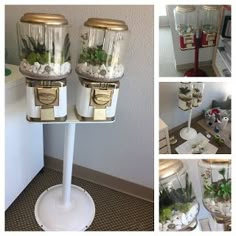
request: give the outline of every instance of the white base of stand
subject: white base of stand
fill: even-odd
[[[195,129],[186,127],[182,129],[181,129],[180,133],[180,137],[185,140],[189,140],[195,138],[196,134],[197,136],[197,131]]]
[[[35,208],[35,217],[37,222],[44,231],[85,231],[89,227],[93,220],[95,216],[95,205],[93,200],[89,194],[83,189],[75,185],[71,185],[71,193],[70,202],[68,206],[64,205],[62,200],[63,188],[62,184],[56,185],[49,188],[41,194],[36,203]]]

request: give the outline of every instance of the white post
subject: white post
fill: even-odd
[[[71,202],[71,184],[72,174],[73,160],[74,146],[75,136],[75,132],[76,124],[74,123],[68,123],[70,124],[66,124],[65,130],[64,143],[64,151],[63,170],[63,181],[62,198],[63,204],[65,207],[69,207]]]
[[[191,124],[192,111],[192,107],[190,110],[188,122],[188,132],[190,132]]]

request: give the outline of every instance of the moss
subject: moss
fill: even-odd
[[[160,222],[165,222],[165,221],[170,219],[172,214],[172,212],[171,207],[167,207],[169,208],[165,208],[160,211]]]

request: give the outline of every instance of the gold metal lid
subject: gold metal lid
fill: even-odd
[[[229,159],[203,159],[204,162],[211,164],[230,164],[231,162],[231,160]]]
[[[159,179],[164,179],[171,176],[172,175],[180,171],[184,166],[182,161],[177,159],[163,159],[159,161]]]
[[[219,6],[217,5],[206,5],[202,6],[203,9],[207,11],[215,11],[219,9]]]
[[[192,5],[178,5],[176,8],[177,13],[178,12],[185,13],[193,12],[196,8]]]
[[[41,24],[50,25],[56,25],[54,26],[63,25],[67,25],[68,23],[68,22],[63,15],[59,14],[55,14],[41,13],[26,13],[21,17],[20,21],[22,22],[29,23]]]
[[[124,21],[111,19],[101,18],[90,18],[83,24],[86,26],[95,28],[99,28],[111,30],[116,31],[124,31],[128,30],[128,26],[127,25]]]

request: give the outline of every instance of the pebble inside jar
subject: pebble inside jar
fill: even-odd
[[[31,78],[45,79],[47,78],[51,80],[55,78],[56,80],[67,77],[71,71],[71,59],[69,50],[70,46],[69,34],[68,32],[69,28],[67,20],[62,15],[58,14],[32,13],[27,13],[22,16],[18,25],[18,39],[20,59],[21,59],[20,68],[21,73]]]
[[[90,80],[97,81],[116,81],[122,78],[124,74],[124,67],[123,56],[124,56],[128,33],[128,27],[124,21],[107,19],[95,18],[89,18],[84,24],[80,37],[81,48],[77,67],[76,69],[78,74],[83,78]]]
[[[199,205],[194,194],[192,183],[182,161],[178,160],[160,160],[159,177],[160,184],[159,189],[159,231],[180,231],[187,230],[185,231],[193,230],[197,225],[197,220],[196,220],[199,210]]]

